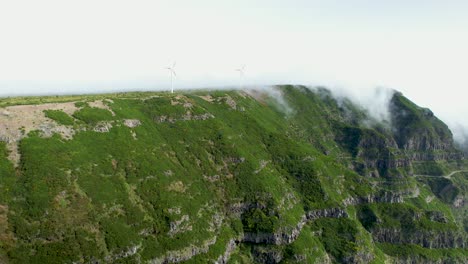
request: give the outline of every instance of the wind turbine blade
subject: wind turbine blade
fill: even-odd
[[[172,68],[174,68],[176,66],[176,62],[174,61]]]

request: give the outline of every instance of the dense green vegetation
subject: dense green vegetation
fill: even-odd
[[[105,109],[95,108],[85,106],[85,107],[74,113],[73,116],[77,119],[82,121],[88,124],[95,124],[100,121],[108,121],[113,119],[112,113]]]
[[[64,112],[60,110],[45,110],[44,112],[46,117],[47,117],[55,121],[60,124],[65,125],[73,125],[74,123],[74,119]]]
[[[283,94],[284,103],[260,92],[218,91],[202,91],[179,94],[155,93],[138,93],[61,97],[0,99],[0,106],[19,104],[52,102],[74,102],[79,109],[71,116],[61,111],[46,110],[44,114],[55,122],[76,128],[72,139],[66,140],[59,133],[47,138],[39,131],[31,132],[19,142],[20,162],[16,168],[8,159],[7,145],[0,141],[0,262],[15,263],[126,263],[171,262],[208,263],[220,259],[228,249],[230,263],[274,262],[297,263],[331,262],[380,263],[390,259],[413,257],[419,261],[435,260],[440,256],[462,262],[467,260],[468,252],[462,247],[435,249],[413,244],[375,243],[374,232],[383,228],[395,228],[410,236],[422,230],[430,232],[456,232],[466,236],[466,209],[453,207],[454,201],[467,193],[466,180],[461,172],[455,179],[412,177],[414,172],[437,177],[453,170],[463,169],[460,153],[454,148],[450,132],[443,123],[399,94],[394,97],[393,113],[412,110],[406,118],[393,116],[401,128],[393,132],[387,123],[365,122],[370,117],[364,110],[348,101],[338,103],[327,89],[287,86],[275,87]],[[416,149],[401,149],[409,139],[418,141],[418,134],[429,138],[438,148]],[[104,102],[112,111],[90,106],[95,99],[110,99]],[[107,132],[93,129],[104,121],[112,125]],[[321,217],[304,220],[308,212],[323,212]],[[255,242],[242,241],[246,235],[259,239]],[[282,237],[282,241],[276,243],[272,237]],[[332,209],[342,213],[338,215],[330,213]],[[303,223],[294,237],[298,223]],[[139,120],[130,126],[128,120]],[[404,203],[393,197],[403,197]]]

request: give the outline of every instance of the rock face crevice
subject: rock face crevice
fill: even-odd
[[[322,209],[310,211],[306,213],[292,230],[289,231],[281,229],[274,233],[244,233],[244,234],[240,242],[244,242],[260,244],[269,244],[278,245],[289,244],[296,240],[305,224],[311,221],[321,218],[339,218],[343,217],[347,218],[349,216],[345,209],[339,208],[330,208],[328,209]]]
[[[308,222],[322,218],[348,218],[349,216],[345,209],[339,208],[329,208],[313,210],[306,213],[292,230],[279,230],[273,233],[244,233],[240,237],[231,239],[227,242],[225,252],[214,262],[218,264],[223,264],[228,263],[231,255],[237,248],[240,243],[246,243],[274,245],[284,245],[293,243],[298,237],[303,228]],[[408,236],[408,232],[398,228],[381,228],[370,231],[374,241],[381,243],[387,243],[404,245],[405,244],[412,244],[433,249],[467,248],[466,237],[455,232],[414,231]],[[179,254],[182,252],[174,252],[163,259],[158,259],[150,263],[176,263],[181,261],[188,260],[199,254],[208,252],[209,246],[214,244],[217,240],[213,239],[204,247],[199,249],[195,248],[191,249],[191,254]],[[403,202],[398,198],[389,196],[380,198],[376,197],[356,198],[350,198],[344,203],[348,206],[370,203],[382,202],[385,203],[398,203]],[[283,258],[283,253],[274,251],[261,251],[256,250],[254,254],[255,259],[261,263],[279,263]],[[358,255],[360,256],[348,257],[346,263],[367,263],[375,257],[371,254]],[[396,263],[407,263],[408,259],[392,259]],[[356,262],[355,259],[360,259]],[[184,250],[188,253],[190,251]]]
[[[165,115],[154,117],[154,121],[157,123],[174,123],[180,121],[188,121],[195,120],[197,121],[210,119],[215,117],[214,115],[210,113],[206,113],[197,115],[193,115],[190,113],[191,114],[186,114],[182,116],[178,117],[167,116]]]
[[[341,135],[337,137],[337,141],[342,144],[342,147],[347,148],[356,158],[353,164],[358,173],[373,177],[392,176],[392,170],[402,168],[412,175],[412,164],[415,162],[424,162],[458,160],[464,159],[464,154],[456,149],[453,142],[449,140],[442,144],[437,144],[433,142],[427,142],[421,145],[413,143],[419,140],[423,141],[427,140],[425,137],[419,138],[419,135],[414,135],[409,144],[403,147],[399,147],[391,134],[381,134],[375,131],[370,131],[364,128],[360,129],[342,129]],[[350,146],[348,141],[353,138],[357,141],[354,146]],[[357,135],[342,135],[344,133],[351,133]]]
[[[466,236],[456,231],[443,231],[439,232],[430,230],[431,231],[417,230],[405,230],[398,228],[378,228],[371,231],[374,241],[382,243],[400,244],[412,244],[427,248],[436,249],[459,248],[467,248]]]
[[[244,233],[238,238],[229,240],[226,246],[226,249],[223,255],[219,256],[215,263],[220,264],[227,264],[232,253],[237,248],[239,243],[252,243],[257,244],[280,245],[284,245],[292,243],[297,239],[301,232],[303,227],[309,222],[321,218],[340,218],[342,217],[347,218],[349,216],[345,209],[339,208],[331,208],[327,209],[319,209],[310,211],[301,217],[301,219],[292,230],[279,230],[274,233]],[[254,253],[254,258],[261,263],[279,263],[283,258],[282,252],[272,251],[262,251],[256,250]]]
[[[417,263],[432,264],[436,264],[457,263],[466,263],[465,258],[455,259],[448,257],[442,257],[436,260],[432,260],[416,255],[413,256],[404,257],[402,256],[395,258],[391,258],[391,259],[387,261],[387,263],[396,264],[413,264]]]
[[[418,107],[399,93],[395,93],[390,102],[390,113],[391,121],[390,127],[375,129],[339,124],[335,126],[335,141],[354,158],[353,165],[356,171],[362,175],[376,177],[401,176],[397,169],[402,169],[410,175],[413,173],[412,164],[416,162],[451,161],[464,159],[464,154],[455,147],[451,132],[445,124],[434,116],[430,110]]]
[[[148,263],[155,264],[173,263],[177,263],[189,260],[195,256],[200,254],[207,253],[209,250],[210,246],[214,245],[217,240],[217,236],[203,242],[202,245],[191,245],[182,249],[178,250],[168,251],[164,256],[150,260]]]
[[[218,258],[215,262],[217,264],[227,264],[229,260],[232,253],[234,252],[238,245],[238,239],[236,242],[236,239],[230,239],[227,244],[225,252],[220,256]]]
[[[389,204],[398,203],[403,203],[404,201],[403,195],[399,194],[400,193],[389,192],[385,192],[381,195],[379,195],[371,194],[367,196],[363,197],[351,197],[347,198],[343,201],[343,205],[348,206],[353,205],[357,205],[375,203],[391,203]]]
[[[428,109],[419,107],[407,99],[400,93],[395,93],[390,102],[391,121],[393,126],[392,135],[400,149],[406,152],[408,157],[413,161],[459,160],[463,158],[462,152],[457,150],[454,144],[453,136],[447,125],[441,121]]]
[[[215,263],[224,264],[228,262],[232,253],[235,251],[239,243],[251,243],[260,244],[281,245],[290,244],[296,240],[305,224],[311,221],[321,218],[332,218],[349,217],[346,211],[340,208],[330,208],[328,209],[313,210],[304,215],[299,222],[291,231],[281,230],[274,233],[245,233],[237,238],[231,238],[227,243],[225,247],[226,249],[222,255],[218,257]],[[162,257],[154,259],[149,262],[153,264],[160,263],[177,263],[188,260],[200,254],[207,253],[210,247],[216,243],[217,239],[216,237],[204,242],[202,246],[196,246],[194,245],[183,249],[169,252]],[[281,262],[282,254],[271,253],[270,255],[261,256],[270,260],[275,259]],[[271,263],[279,263],[277,262],[268,262]]]

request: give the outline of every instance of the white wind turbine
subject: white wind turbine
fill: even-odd
[[[240,89],[242,89],[244,76],[245,76],[245,65],[244,65],[240,68],[234,70],[238,72],[239,72],[239,85]]]
[[[176,63],[175,61],[172,66],[173,67],[166,67],[166,69],[170,71],[171,79],[171,93],[174,93],[174,89],[173,85],[174,81],[173,80],[176,76],[175,68],[176,64]]]

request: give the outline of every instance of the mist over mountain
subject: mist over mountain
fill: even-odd
[[[464,64],[468,59],[467,4],[462,1],[443,2],[432,0],[423,3],[395,1],[377,4],[370,1],[358,1],[352,4],[324,1],[238,1],[232,3],[201,0],[194,3],[187,1],[154,1],[138,0],[134,2],[102,0],[98,2],[86,0],[71,4],[54,0],[45,0],[40,3],[28,1],[24,4],[12,1],[2,3],[0,7],[0,28],[3,40],[0,44],[0,96],[99,93],[118,91],[165,90],[170,89],[170,79],[166,67],[176,62],[177,77],[175,83],[176,89],[235,87],[239,85],[239,76],[235,69],[246,65],[244,84],[249,87],[280,84],[304,84],[310,86],[325,86],[332,90],[348,90],[359,98],[372,97],[375,86],[398,90],[421,105],[429,108],[450,126],[458,138],[462,135],[455,126],[467,127],[468,108],[464,96],[460,96],[468,85]]]
[[[79,82],[74,84],[66,82],[53,84],[47,83],[33,83],[23,82],[15,83],[14,86],[18,86],[22,89],[10,89],[0,90],[0,96],[5,97],[41,95],[68,95],[91,94],[118,92],[141,91],[164,91],[168,88],[158,88],[150,82],[134,82],[122,83],[105,82],[99,83],[94,82],[79,84]],[[375,119],[381,121],[389,121],[389,114],[388,105],[393,94],[396,90],[390,88],[363,86],[359,87],[355,86],[344,86],[335,84],[330,86],[316,85],[309,85],[309,87],[328,87],[337,101],[350,100],[367,110],[370,115]],[[210,84],[205,81],[200,81],[200,86],[192,86],[188,85],[176,87],[176,89],[180,89],[185,91],[208,90],[212,90],[253,89],[262,90],[269,93],[274,93],[274,85],[261,83],[245,85],[239,87],[238,81],[221,85]],[[458,115],[454,115],[446,113],[442,115],[441,119],[447,123],[454,134],[455,141],[461,146],[465,146],[468,138],[468,126],[465,122],[461,110],[457,110]],[[28,89],[30,84],[41,89]],[[275,97],[279,98],[277,94]]]
[[[0,264],[29,263],[165,263],[214,263],[218,264],[283,263],[356,263],[415,264],[468,263],[468,106],[464,92],[468,85],[465,66],[468,59],[468,1],[386,1],[258,0],[254,1],[176,0],[82,0],[0,1]]]

